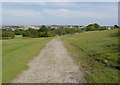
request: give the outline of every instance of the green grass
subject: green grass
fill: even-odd
[[[118,71],[120,71],[116,68],[118,68],[118,64],[120,61],[118,61],[119,56],[118,55],[118,29],[114,29],[110,30],[100,31],[88,32],[78,34],[68,35],[62,36],[61,38],[65,44],[66,47],[70,53],[70,54],[80,67],[82,67],[83,70],[85,74],[85,77],[89,83],[118,83]]]
[[[0,85],[2,82],[2,40],[0,40]]]
[[[50,41],[50,40],[54,38],[23,38],[19,36],[18,35],[15,39],[7,40],[3,40],[2,43],[2,63],[3,61],[2,70],[3,71],[2,74],[3,74],[2,78],[2,82],[5,83],[11,82],[12,78],[13,79],[22,71],[26,69],[28,69],[28,68],[27,64],[29,60],[31,60],[35,55],[36,57],[38,53],[39,55],[40,50],[44,47],[46,43]]]

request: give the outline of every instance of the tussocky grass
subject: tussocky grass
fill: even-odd
[[[61,38],[65,44],[65,45],[68,50],[70,54],[80,67],[82,67],[83,71],[84,71],[85,75],[86,78],[89,83],[118,83],[118,72],[120,67],[119,66],[119,59],[120,59],[118,55],[118,39],[119,35],[118,33],[118,29],[111,29],[111,30],[87,32],[77,34],[69,35],[65,35],[61,37]]]

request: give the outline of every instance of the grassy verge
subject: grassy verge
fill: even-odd
[[[2,84],[2,40],[0,40],[0,84]]]
[[[118,65],[120,61],[117,59],[119,58],[118,53],[118,33],[117,35],[118,29],[111,29],[113,30],[98,31],[91,32],[79,33],[81,34],[67,35],[61,37],[61,38],[65,44],[65,45],[69,52],[70,50],[70,54],[74,59],[80,67],[82,67],[85,73],[85,77],[89,83],[117,83],[118,81],[118,77],[119,65]]]
[[[31,38],[23,38],[17,37],[17,38],[9,40],[3,40],[2,43],[2,63],[3,61],[2,65],[2,69],[3,73],[2,71],[3,77],[2,75],[3,80],[2,81],[3,83],[7,83],[11,81],[14,78],[22,71],[28,68],[29,67],[25,64],[29,63],[27,62],[33,58],[33,56],[37,56],[37,55],[40,51],[45,45],[46,43],[52,39],[54,38],[33,38],[35,39]]]

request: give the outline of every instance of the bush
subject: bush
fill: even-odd
[[[29,28],[27,31],[26,29],[22,35],[24,37],[38,38],[39,37],[50,37],[55,36],[55,33],[53,28],[52,30],[43,25],[40,29],[35,29]]]
[[[15,29],[14,33],[15,31],[15,35],[22,35],[24,31],[23,29]]]
[[[2,39],[13,39],[15,37],[15,33],[10,31],[2,31]]]

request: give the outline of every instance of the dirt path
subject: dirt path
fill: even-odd
[[[80,71],[78,66],[74,64],[72,59],[71,58],[68,54],[66,48],[65,48],[63,43],[62,42],[59,38],[55,38],[57,39],[54,39],[48,43],[44,49],[42,50],[40,54],[31,61],[30,62],[28,65],[29,65],[29,69],[22,72],[22,74],[17,77],[17,78],[13,80],[13,83],[72,83],[85,82],[84,80],[82,71]],[[33,50],[34,52],[34,49]]]

